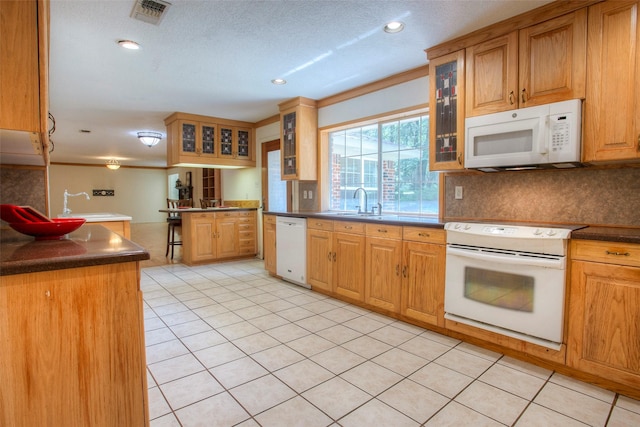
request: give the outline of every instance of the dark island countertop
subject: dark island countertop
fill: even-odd
[[[85,223],[82,227],[58,240],[43,240],[37,241],[32,237],[17,232],[9,228],[0,228],[0,276],[100,265],[125,262],[146,260],[150,259],[150,254],[145,249],[102,226]]]

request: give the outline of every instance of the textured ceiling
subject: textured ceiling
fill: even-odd
[[[123,165],[166,166],[166,139],[152,149],[142,145],[135,136],[137,131],[150,130],[166,133],[162,119],[176,111],[255,122],[277,114],[279,102],[297,96],[319,99],[426,64],[425,49],[464,34],[548,3],[544,0],[399,1],[357,0],[273,0],[267,1],[245,0],[173,0],[163,20],[158,26],[132,19],[133,0],[51,0],[50,109],[56,120],[55,148],[50,161],[102,165],[107,158],[118,158]],[[402,33],[388,34],[381,30],[387,21],[402,20],[406,26]],[[126,51],[116,44],[121,39],[135,40],[143,47],[137,51]],[[279,76],[289,83],[276,87],[270,81]]]

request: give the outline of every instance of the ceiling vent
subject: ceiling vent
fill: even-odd
[[[136,0],[131,15],[132,18],[155,25],[159,25],[166,12],[171,5],[170,3],[160,0]]]

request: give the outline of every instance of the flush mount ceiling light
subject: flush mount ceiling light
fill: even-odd
[[[283,85],[287,83],[286,80],[279,78],[271,80],[272,83],[276,85]]]
[[[118,160],[115,159],[111,159],[106,162],[107,169],[108,168],[112,170],[116,170],[120,168],[120,164]]]
[[[404,28],[404,23],[403,23],[399,21],[392,21],[385,25],[384,30],[385,32],[390,33],[396,33],[401,32]]]
[[[126,49],[135,50],[136,50],[140,49],[140,45],[137,42],[129,40],[121,40],[117,41],[118,45]]]
[[[153,147],[153,146],[157,145],[162,138],[162,134],[161,134],[157,132],[138,132],[137,135],[141,142],[149,147]]]

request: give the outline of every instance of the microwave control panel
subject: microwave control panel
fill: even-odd
[[[570,130],[569,118],[567,114],[560,115],[553,115],[550,117],[551,123],[551,144],[550,148],[552,152],[563,151],[564,147],[568,146],[570,142]]]

